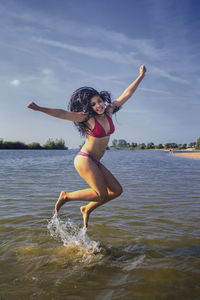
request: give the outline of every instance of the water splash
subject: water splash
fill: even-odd
[[[64,247],[80,251],[82,251],[84,255],[88,254],[92,254],[99,253],[101,250],[99,243],[91,240],[86,233],[87,229],[83,228],[81,228],[77,225],[73,223],[69,218],[65,221],[64,221],[59,218],[57,213],[56,212],[48,223],[47,227],[52,237],[62,242]]]

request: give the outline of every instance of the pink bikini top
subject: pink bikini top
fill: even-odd
[[[108,134],[106,134],[105,130],[102,125],[101,125],[98,121],[94,116],[95,121],[95,125],[93,129],[88,135],[98,138],[108,136],[114,132],[115,130],[115,129],[112,119],[109,115],[106,114],[107,119],[109,123],[110,129]]]

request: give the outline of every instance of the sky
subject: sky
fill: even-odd
[[[42,106],[66,109],[70,98],[73,91],[82,86],[90,86],[100,90],[108,90],[112,95],[113,100],[120,96],[129,84],[135,80],[139,74],[139,67],[144,64],[148,70],[145,77],[133,96],[114,117],[114,121],[116,129],[110,140],[110,145],[113,139],[124,139],[129,142],[144,143],[154,142],[155,144],[172,142],[181,143],[189,143],[197,140],[200,135],[200,6],[199,0],[128,0],[124,1],[112,0],[60,0],[56,1],[48,0],[0,0],[0,138],[11,141],[20,141],[25,143],[38,142],[42,144],[49,139],[63,138],[68,148],[77,148],[83,141],[72,122],[53,118],[42,113],[33,111],[25,107],[31,100]]]

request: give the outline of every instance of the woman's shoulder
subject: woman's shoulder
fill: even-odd
[[[117,107],[118,109],[116,101],[115,101],[111,103],[107,106],[106,113],[111,117],[113,113],[115,113],[116,110],[118,110]]]
[[[87,123],[87,125],[91,128],[93,128],[95,124],[95,117],[94,116],[90,116],[86,123]]]

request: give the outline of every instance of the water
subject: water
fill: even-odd
[[[91,214],[88,231],[84,230],[79,209],[81,202],[66,203],[58,215],[54,214],[54,205],[61,190],[71,191],[88,187],[73,168],[74,151],[44,151],[0,150],[0,296],[3,300],[52,299],[58,300],[85,299],[93,300],[110,299],[167,299],[200,300],[200,161],[171,156],[161,151],[107,151],[102,161],[118,179],[124,188],[124,193],[118,198],[99,208]]]

